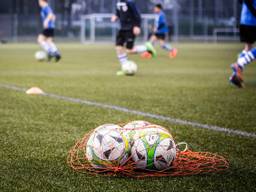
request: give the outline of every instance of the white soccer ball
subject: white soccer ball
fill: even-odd
[[[138,120],[139,121],[134,121],[130,122],[124,126],[123,127],[123,134],[128,141],[131,147],[134,141],[134,137],[137,135],[137,131],[138,131],[145,128],[146,127],[152,124],[146,121]]]
[[[122,134],[120,130],[121,130],[121,127],[117,125],[111,124],[107,124],[99,127],[92,133],[87,143],[86,150],[86,156],[88,160],[94,168],[105,168],[109,166],[117,166],[125,164],[127,159],[128,159],[129,143],[128,142]]]
[[[164,130],[154,128],[156,129],[147,129],[140,131],[139,136],[135,137],[135,139],[131,150],[131,154],[133,161],[134,161],[137,168],[147,170],[164,170],[169,168],[176,157],[176,146],[174,141],[170,133],[169,133]]]
[[[37,51],[35,54],[35,59],[38,61],[42,61],[46,60],[47,56],[47,54],[43,51]]]
[[[131,130],[143,128],[152,124],[146,121],[140,120],[136,120],[138,121],[134,121],[130,122],[123,127],[123,129],[127,130]]]
[[[125,62],[122,66],[122,71],[126,74],[124,75],[132,76],[136,74],[138,69],[137,64],[135,62],[131,61],[129,61]]]

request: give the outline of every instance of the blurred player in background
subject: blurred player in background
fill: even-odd
[[[38,42],[45,51],[47,52],[49,61],[53,58],[55,58],[55,61],[58,62],[61,58],[61,56],[54,42],[53,41],[54,35],[55,23],[56,17],[48,3],[48,0],[38,0],[39,5],[41,8],[41,15],[43,23],[43,30],[41,34],[39,34],[38,38]]]
[[[233,73],[231,77],[230,78],[230,82],[234,85],[240,88],[244,87],[243,86],[243,71],[246,65],[250,64],[252,62],[256,59],[256,49],[252,47],[256,40],[256,0],[240,0],[240,3],[242,3],[242,8],[240,24],[240,36],[241,42],[245,42],[245,47],[241,54],[240,54],[238,59],[236,63],[231,66]]]
[[[155,51],[153,47],[139,46],[134,47],[136,36],[140,35],[141,31],[141,16],[139,11],[134,1],[132,0],[119,0],[116,5],[116,13],[112,18],[112,22],[116,22],[118,20],[120,21],[121,27],[116,38],[116,49],[117,55],[121,65],[125,64],[128,60],[128,58],[127,54],[129,54],[142,53],[147,51],[151,52],[155,52]],[[123,71],[119,71],[118,70],[117,75],[124,75]]]
[[[147,45],[147,46],[156,45],[154,44],[158,41],[160,44],[162,49],[168,51],[170,58],[175,58],[178,52],[176,48],[172,48],[172,46],[166,42],[169,33],[169,29],[167,19],[165,14],[163,10],[163,6],[160,4],[156,4],[154,8],[154,12],[157,16],[155,22],[155,24],[153,29],[153,33],[150,35],[149,42]],[[146,58],[149,58],[151,53],[147,52],[145,52],[142,56]],[[153,53],[153,56],[155,56],[156,53]]]

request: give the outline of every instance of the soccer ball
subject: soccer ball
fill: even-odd
[[[152,124],[146,121],[138,120],[139,121],[134,121],[130,122],[124,126],[123,127],[123,134],[127,139],[131,147],[132,145],[133,144],[135,135],[137,135],[137,131],[145,128],[147,126]]]
[[[122,71],[126,74],[124,75],[132,76],[136,74],[138,69],[138,68],[135,62],[131,61],[129,61],[125,62],[122,66]]]
[[[150,129],[145,129],[138,132],[136,137],[134,137],[134,141],[133,145],[131,149],[131,154],[133,161],[134,161],[137,168],[147,170],[164,170],[169,168],[176,157],[176,146],[174,141],[170,133],[169,133],[163,129],[153,128],[148,128]]]
[[[46,60],[47,56],[47,54],[43,51],[37,51],[35,54],[35,59],[38,61],[42,61]]]
[[[86,155],[87,159],[94,168],[106,168],[109,166],[117,166],[124,165],[126,162],[128,158],[129,144],[126,138],[122,135],[120,126],[112,124],[106,124],[97,128],[91,135],[87,143],[86,148]]]
[[[131,130],[143,128],[152,124],[146,121],[138,120],[139,121],[134,121],[130,122],[123,127],[123,129],[127,130]]]

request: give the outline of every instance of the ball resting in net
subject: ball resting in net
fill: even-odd
[[[166,129],[161,127],[161,126],[149,124],[143,124],[143,127],[118,126],[113,129],[106,128],[110,131],[117,130],[123,135],[127,137],[132,137],[132,139],[127,139],[126,145],[129,145],[129,150],[124,149],[125,158],[117,158],[117,160],[108,159],[99,152],[98,155],[102,160],[92,158],[88,153],[88,144],[92,145],[92,138],[100,139],[104,143],[104,147],[101,147],[98,142],[94,143],[103,152],[101,153],[109,156],[111,150],[118,154],[122,154],[115,151],[116,149],[123,150],[120,146],[124,146],[121,141],[117,136],[113,136],[114,132],[108,133],[102,132],[105,136],[109,134],[119,141],[118,145],[114,146],[113,142],[109,139],[103,138],[100,135],[103,126],[87,134],[73,146],[69,152],[67,160],[68,164],[74,171],[95,174],[100,174],[110,176],[124,176],[138,178],[152,177],[183,176],[188,176],[213,173],[221,173],[229,168],[229,162],[223,157],[219,155],[207,152],[195,152],[190,150],[186,147],[185,151],[180,151],[173,141],[171,134]],[[106,153],[103,148],[109,145],[112,150],[105,149],[109,152]],[[139,146],[147,146],[146,144],[150,144],[146,148],[142,148]],[[154,151],[152,156],[151,154],[152,148]],[[143,145],[139,144],[144,141]]]

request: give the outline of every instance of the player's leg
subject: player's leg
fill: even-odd
[[[250,51],[253,47],[255,36],[254,38],[255,34],[255,27],[248,26],[244,25],[240,25],[240,41],[244,43],[245,43],[244,49],[243,50],[239,55],[238,57],[243,57],[246,52]]]
[[[166,40],[166,35],[164,34],[159,34],[157,37],[160,43],[161,48],[169,53],[170,58],[175,58],[177,55],[178,51],[177,49],[172,47],[171,44],[167,43]]]
[[[126,37],[125,39],[126,33],[127,32],[120,30],[117,35],[116,40],[116,51],[117,57],[122,68],[122,64],[123,65],[128,61],[128,57],[126,49],[124,46],[126,42]],[[117,75],[124,75],[124,72],[121,70],[117,72]]]
[[[232,76],[230,78],[230,82],[236,86],[240,88],[244,87],[243,86],[243,71],[247,65],[253,62],[256,58],[256,48],[254,48],[250,50],[252,51],[245,52],[243,57],[242,55],[239,59],[238,57],[237,63],[231,65],[233,72]]]
[[[60,52],[59,51],[53,40],[53,37],[48,37],[46,40],[50,48],[50,57],[54,57],[56,62],[58,62],[61,58]]]
[[[125,47],[121,46],[122,45],[117,45],[116,47],[116,51],[118,59],[120,63],[122,69],[123,64],[124,66],[127,61],[128,61],[128,57]],[[123,71],[121,70],[119,70],[116,74],[119,76],[125,75]]]
[[[126,44],[126,49],[128,54],[139,54],[143,53],[147,51],[147,47],[144,45],[139,45],[135,46],[135,43],[136,37],[133,33],[132,31],[128,31],[130,32],[126,32],[125,38]]]
[[[244,87],[243,86],[243,71],[246,66],[247,65],[254,61],[256,57],[256,49],[254,48],[252,48],[254,43],[256,40],[256,27],[241,25],[240,28],[240,36],[241,42],[244,42],[245,44],[245,48],[241,54],[240,55],[236,63],[231,65],[231,67],[233,71],[232,75],[230,78],[230,82],[236,86],[240,88]]]
[[[116,51],[118,59],[121,65],[125,64],[128,60],[128,56],[126,50],[123,46],[117,45],[116,47]]]
[[[136,46],[134,50],[135,52],[140,53],[141,53],[141,57],[143,58],[147,58],[148,59],[153,57],[151,56],[156,57],[157,55],[157,53],[154,47],[155,41],[154,36],[152,35],[150,35],[149,40],[145,45]]]
[[[127,39],[127,53],[132,54],[142,54],[140,55],[144,58],[150,58],[153,56],[151,55],[156,56],[156,51],[151,43],[152,42],[148,42],[144,45],[140,45],[134,46],[135,38],[136,37],[132,34],[130,34],[130,35]],[[134,48],[131,48],[132,47]]]
[[[154,48],[156,41],[157,43],[157,38],[155,34],[151,34],[149,38],[149,40],[146,44],[147,50],[147,52],[153,56],[154,57],[156,57],[157,56],[157,52],[155,48]]]
[[[46,53],[47,51],[48,56],[50,53],[50,47],[47,42],[46,39],[48,38],[42,33],[43,34],[39,34],[37,39],[38,43],[42,48]]]
[[[133,32],[134,31],[127,31],[125,34],[124,39],[125,37],[126,48],[126,52],[129,54],[139,54],[144,52],[148,50],[147,49],[146,46],[142,45],[135,46],[136,37]]]

